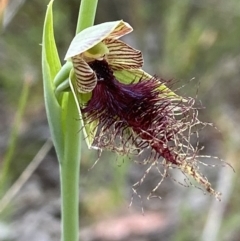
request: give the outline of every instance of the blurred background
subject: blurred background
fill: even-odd
[[[222,193],[222,202],[218,201],[193,186],[186,187],[169,178],[164,181],[157,193],[162,197],[148,200],[148,195],[159,180],[159,175],[153,171],[147,178],[139,191],[140,198],[132,193],[132,185],[142,177],[145,168],[126,159],[117,159],[114,154],[105,152],[95,167],[91,168],[97,158],[97,153],[88,151],[84,144],[82,150],[80,196],[80,237],[82,241],[190,241],[194,240],[209,241],[240,241],[240,204],[239,179],[240,129],[240,8],[239,0],[158,0],[100,0],[95,23],[123,19],[133,26],[134,32],[123,38],[127,43],[142,51],[145,59],[144,69],[163,78],[177,80],[179,86],[186,85],[179,91],[179,95],[197,97],[206,108],[200,111],[200,120],[214,123],[215,128],[209,128],[201,133],[200,143],[205,146],[202,154],[216,156],[233,165],[235,172],[229,167],[221,167],[222,162],[215,160],[216,167],[204,167],[203,172],[210,180],[214,188]],[[0,0],[0,11],[1,30],[0,37],[0,186],[0,241],[60,241],[60,196],[58,163],[51,142],[44,107],[41,68],[41,39],[44,17],[48,1]],[[59,52],[62,60],[74,34],[79,5],[79,0],[64,1],[54,0],[54,13],[55,35]],[[175,171],[172,176],[178,180],[179,173]]]

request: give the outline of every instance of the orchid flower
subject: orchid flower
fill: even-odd
[[[207,178],[200,173],[197,159],[200,149],[197,144],[195,148],[190,142],[191,137],[196,133],[197,129],[205,125],[198,118],[198,110],[194,107],[195,100],[191,98],[183,98],[174,93],[166,86],[167,82],[160,78],[150,75],[141,69],[143,65],[142,53],[118,39],[132,31],[132,27],[127,23],[122,21],[116,21],[101,24],[90,27],[77,34],[70,45],[65,58],[73,63],[73,70],[70,75],[70,86],[75,98],[84,132],[89,148],[106,149],[114,151],[120,154],[142,157],[142,163],[151,165],[150,167],[162,165],[167,173],[168,168],[178,168],[187,176],[191,177],[206,189],[205,190],[219,199],[220,194],[213,189]],[[144,178],[138,184],[140,185]]]

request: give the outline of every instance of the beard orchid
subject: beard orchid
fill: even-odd
[[[167,86],[167,82],[160,78],[150,75],[142,70],[143,60],[141,52],[131,47],[118,38],[133,31],[128,23],[121,21],[115,21],[101,24],[88,28],[76,35],[70,46],[65,59],[72,61],[73,67],[70,77],[70,86],[75,98],[83,126],[83,130],[88,146],[102,150],[108,149],[124,155],[142,157],[142,163],[150,165],[147,172],[154,166],[164,166],[163,177],[167,176],[167,171],[171,168],[179,168],[184,175],[191,177],[203,187],[209,193],[213,195],[218,199],[220,194],[214,190],[205,176],[200,172],[198,157],[200,149],[197,144],[193,146],[191,139],[198,129],[205,125],[198,118],[198,110],[195,106],[195,100],[191,98],[183,98],[171,91]],[[139,186],[145,177],[138,183]]]

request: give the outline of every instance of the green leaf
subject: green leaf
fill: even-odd
[[[64,150],[64,146],[62,126],[61,122],[62,116],[62,111],[61,107],[58,102],[55,93],[55,89],[53,81],[55,77],[61,68],[61,64],[59,58],[56,46],[54,37],[52,8],[53,0],[49,4],[47,10],[45,18],[43,33],[42,46],[42,65],[43,79],[44,95],[46,111],[50,130],[53,141],[56,151],[59,160],[62,160]]]

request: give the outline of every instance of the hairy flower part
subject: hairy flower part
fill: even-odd
[[[154,166],[161,172],[159,166],[163,166],[162,179],[153,192],[158,188],[164,177],[168,176],[168,170],[172,168],[179,168],[185,176],[189,176],[205,188],[205,190],[219,199],[219,193],[214,191],[206,177],[199,171],[199,145],[193,146],[190,141],[194,136],[198,137],[198,130],[208,124],[198,121],[198,110],[195,106],[195,100],[190,98],[185,99],[172,92],[166,85],[166,81],[150,75],[142,70],[143,62],[142,53],[118,39],[131,32],[133,28],[126,22],[121,20],[112,22],[107,22],[87,28],[74,37],[64,59],[72,61],[74,70],[70,76],[70,84],[83,125],[83,131],[88,147],[95,147],[101,150],[106,149],[130,156],[135,155],[138,159],[142,159],[141,163],[150,165],[144,176],[136,185],[141,185],[150,169]]]
[[[199,146],[193,147],[190,142],[191,136],[196,133],[197,129],[205,125],[198,120],[198,110],[194,106],[194,99],[189,98],[184,100],[179,98],[170,98],[168,94],[169,89],[164,87],[164,81],[155,77],[147,80],[144,76],[140,81],[127,84],[122,83],[115,78],[113,70],[106,60],[95,60],[88,63],[96,75],[97,79],[97,83],[92,92],[92,96],[86,105],[82,107],[83,116],[85,123],[90,123],[98,120],[97,130],[93,145],[101,149],[109,149],[115,151],[120,154],[135,155],[139,156],[145,154],[144,164],[150,163],[151,165],[163,165],[166,171],[169,168],[178,168],[186,175],[191,177],[205,188],[205,190],[219,199],[220,193],[214,191],[206,177],[200,173],[197,158],[199,150]]]

